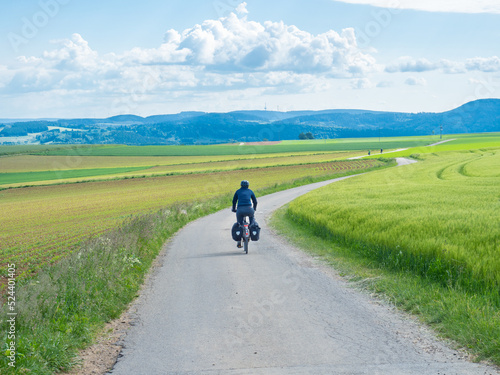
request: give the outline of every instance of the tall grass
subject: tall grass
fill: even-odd
[[[487,165],[497,165],[500,155],[498,151],[483,153],[460,152],[426,156],[423,162],[393,170],[382,171],[321,189],[298,199],[289,205],[288,214],[296,220],[308,225],[320,234],[347,243],[383,265],[411,271],[444,284],[463,288],[471,292],[490,293],[497,296],[500,285],[500,233],[499,229],[500,215],[498,195],[499,177],[490,174]],[[470,166],[477,175],[483,170],[484,176],[468,177]]]

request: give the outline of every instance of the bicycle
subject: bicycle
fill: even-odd
[[[238,241],[238,249],[243,247],[245,254],[248,254],[249,241],[259,241],[261,228],[255,220],[246,215],[241,218],[241,225],[239,222],[235,222],[231,230],[233,240]]]
[[[249,217],[245,216],[243,219],[243,221],[241,225],[240,223],[240,227],[242,231],[241,241],[243,242],[243,246],[245,254],[248,254],[248,248],[250,240],[250,234],[249,223],[247,219]]]

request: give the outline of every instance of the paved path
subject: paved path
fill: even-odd
[[[383,153],[378,154],[376,152],[371,155],[376,155],[384,156],[384,154],[392,153],[396,152],[403,151],[407,150],[409,148],[402,148],[391,151],[387,151]],[[371,156],[367,154],[365,155],[364,155],[353,157],[348,158],[347,160],[354,160],[364,158],[369,156]]]
[[[422,147],[430,147],[435,146],[448,142],[456,140],[457,139],[449,139],[441,141]],[[410,148],[402,148],[391,151],[387,151],[383,153],[379,154],[382,156],[385,154],[408,150]],[[350,160],[361,159],[369,156],[371,155],[360,155],[362,156],[351,157],[347,159]],[[377,155],[377,153],[372,154],[375,155]]]
[[[446,139],[448,140],[443,140],[429,145],[425,147],[429,147],[438,145],[448,142],[456,140],[457,139]]]
[[[228,209],[190,223],[170,241],[157,269],[133,308],[135,323],[128,332],[121,355],[111,373],[115,375],[194,374],[385,374],[494,374],[494,370],[462,360],[460,355],[434,340],[426,330],[407,318],[350,287],[331,270],[272,235],[265,222],[272,212],[296,197],[333,181],[329,181],[276,193],[259,199],[258,220],[263,228],[261,240],[250,244],[248,256],[237,248],[231,238],[230,229],[236,218]]]

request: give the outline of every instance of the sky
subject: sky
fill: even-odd
[[[23,0],[3,0],[0,5],[0,118],[102,118],[122,114],[133,114],[144,116],[192,111],[223,112],[238,110],[280,110],[360,109],[405,112],[442,112],[476,99],[500,98],[500,2],[496,0],[245,0],[147,0],[140,2],[128,0]]]

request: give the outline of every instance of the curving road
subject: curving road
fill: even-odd
[[[231,238],[230,229],[236,218],[228,209],[193,222],[180,231],[170,242],[147,286],[132,308],[135,321],[124,340],[121,354],[111,373],[115,375],[196,374],[417,374],[496,374],[494,369],[471,363],[433,338],[426,330],[390,308],[351,288],[332,271],[273,235],[264,223],[273,211],[302,194],[341,179],[337,179],[280,192],[260,198],[257,218],[263,228],[260,242],[251,243],[248,256],[237,248]]]

